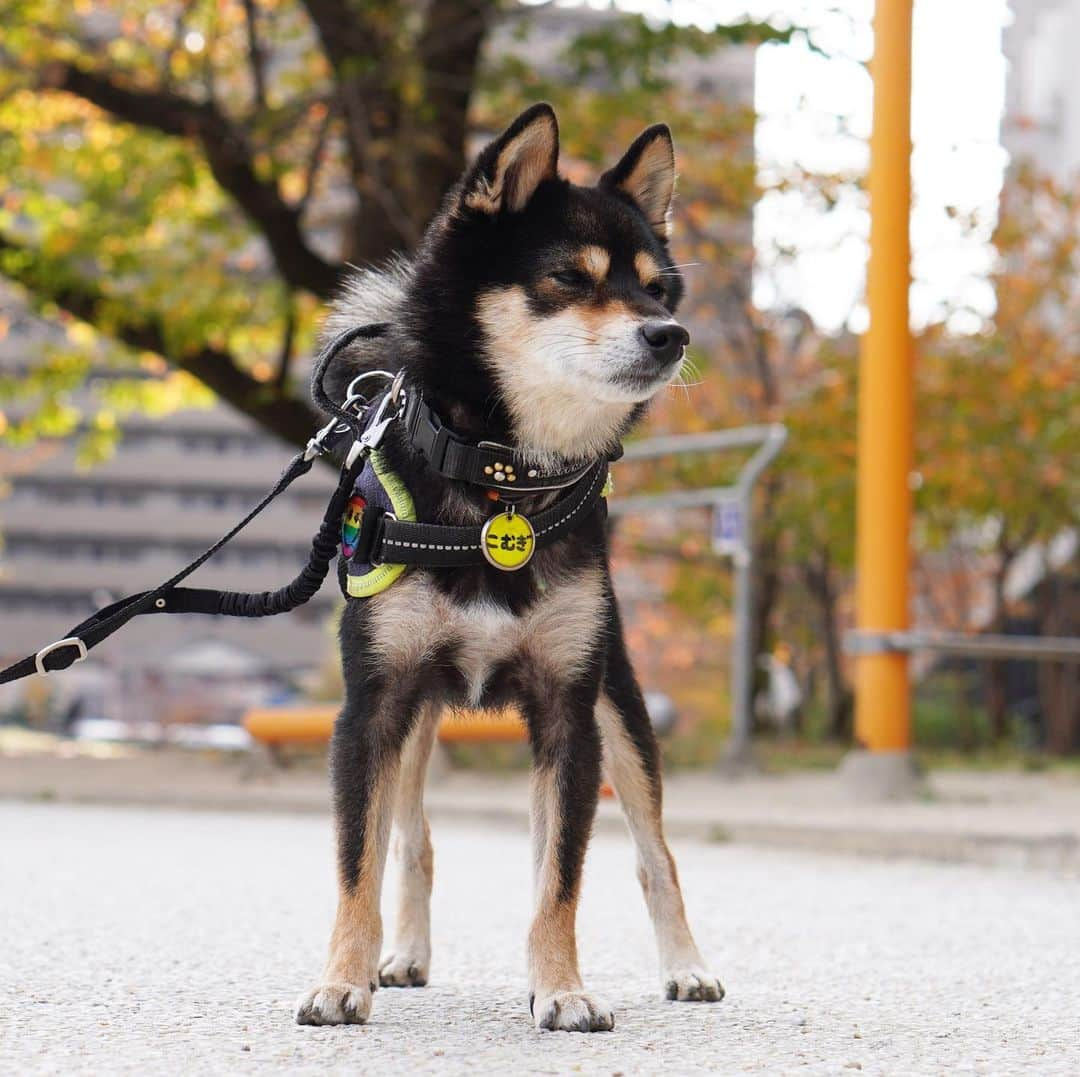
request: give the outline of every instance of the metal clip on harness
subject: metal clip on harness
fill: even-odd
[[[370,420],[365,419],[363,431],[354,443],[346,457],[345,468],[350,468],[362,454],[365,457],[380,446],[390,425],[403,416],[405,399],[402,389],[404,371],[399,371],[395,377],[383,371],[373,372],[391,379],[391,386],[380,400],[374,413]],[[367,374],[360,377],[371,376]]]

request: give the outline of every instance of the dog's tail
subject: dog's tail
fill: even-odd
[[[346,281],[323,326],[321,340],[322,345],[352,327],[372,323],[387,323],[392,327],[388,335],[372,340],[357,340],[341,353],[325,373],[323,387],[334,402],[342,403],[351,380],[364,371],[380,369],[395,372],[401,365],[405,343],[400,331],[394,328],[403,324],[403,312],[407,293],[413,274],[412,264],[404,257],[396,256],[380,267],[358,270]]]

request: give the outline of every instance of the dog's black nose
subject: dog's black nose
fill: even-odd
[[[641,326],[641,333],[655,360],[662,365],[666,365],[677,359],[682,349],[689,341],[689,334],[683,326],[673,320],[650,319]]]

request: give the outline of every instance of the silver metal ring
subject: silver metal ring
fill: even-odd
[[[366,371],[354,377],[349,384],[346,393],[346,401],[360,397],[357,387],[367,379],[374,377],[380,377],[388,381],[393,381],[395,377],[393,373],[380,369],[378,370]]]

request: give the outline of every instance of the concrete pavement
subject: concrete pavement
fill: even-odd
[[[923,797],[906,803],[858,803],[833,772],[808,772],[730,779],[699,772],[669,774],[665,782],[665,820],[670,835],[712,840],[827,851],[1031,867],[1080,872],[1080,774],[944,771],[930,774]],[[106,759],[39,754],[0,754],[0,798],[90,803],[120,803],[191,808],[325,813],[329,802],[325,768],[315,765],[281,771],[252,773],[241,761],[224,762],[191,753],[166,750],[126,752]],[[527,823],[527,775],[523,772],[487,773],[452,771],[432,776],[427,800],[433,818]],[[624,832],[616,803],[602,802],[597,827]]]
[[[650,933],[627,838],[599,833],[588,857],[579,935],[585,983],[616,1010],[615,1031],[595,1034],[538,1033],[531,1025],[525,1000],[524,943],[528,920],[529,858],[526,839],[518,829],[447,820],[435,823],[434,961],[430,988],[379,991],[368,1027],[300,1028],[293,1023],[294,998],[318,976],[334,908],[329,821],[324,817],[1,803],[0,1072],[13,1074],[482,1073],[688,1074],[693,1072],[795,1074],[1074,1074],[1080,1071],[1080,881],[1042,872],[830,856],[683,841],[675,843],[690,916],[706,957],[725,982],[729,998],[717,1005],[671,1003],[661,1000]]]

